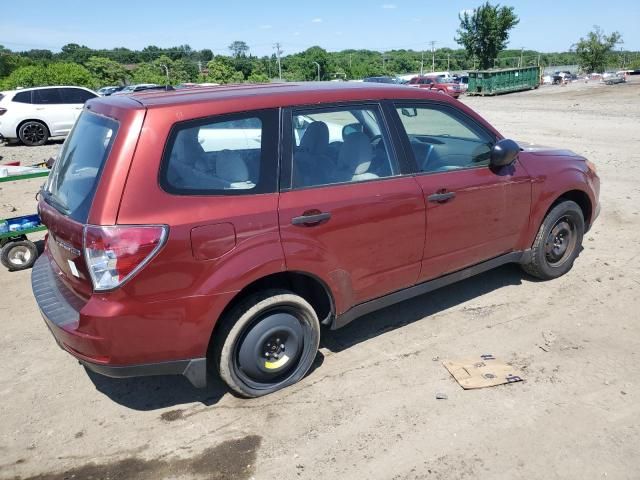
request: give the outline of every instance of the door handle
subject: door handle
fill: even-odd
[[[291,223],[294,225],[310,226],[314,226],[319,224],[330,219],[332,214],[329,212],[320,212],[318,213],[306,213],[301,216],[295,217],[292,218]]]
[[[435,193],[428,196],[427,198],[429,202],[438,203],[444,203],[452,199],[456,196],[455,192],[444,192],[440,193]]]

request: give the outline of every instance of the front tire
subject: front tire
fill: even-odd
[[[320,336],[320,324],[313,308],[305,299],[289,291],[273,289],[251,295],[234,307],[222,321],[221,328],[217,331],[212,356],[220,376],[233,391],[245,397],[258,397],[277,391],[302,379],[314,362],[318,348]]]
[[[35,121],[27,121],[20,126],[18,130],[18,136],[22,143],[28,146],[39,146],[44,145],[49,137],[49,132],[47,127],[43,122],[33,120]]]
[[[573,201],[565,200],[556,204],[546,216],[539,230],[532,247],[531,262],[521,265],[525,272],[535,277],[545,280],[553,279],[562,276],[570,270],[581,248],[585,225],[584,218],[581,208]]]

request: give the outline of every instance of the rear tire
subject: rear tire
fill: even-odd
[[[45,144],[49,137],[49,132],[47,127],[43,122],[32,120],[34,121],[28,121],[19,126],[18,132],[18,136],[22,143],[28,146],[40,146]]]
[[[4,245],[0,251],[0,263],[11,271],[16,271],[31,268],[35,262],[38,256],[38,250],[35,244],[28,240],[21,240],[19,241],[12,241]]]
[[[313,308],[305,299],[286,290],[273,289],[251,295],[234,307],[222,321],[213,344],[212,358],[221,378],[235,392],[244,397],[258,397],[277,391],[302,379],[311,367],[316,357],[320,336],[320,324]]]
[[[575,259],[579,254],[584,232],[584,218],[581,208],[573,201],[565,200],[556,204],[546,216],[533,243],[530,262],[522,265],[523,270],[527,273],[540,279],[547,280],[559,277],[568,272],[572,267]]]

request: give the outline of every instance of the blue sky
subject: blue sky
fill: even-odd
[[[25,2],[4,2],[0,19],[0,43],[13,50],[36,48],[58,49],[64,44],[74,42],[94,48],[110,48],[120,46],[136,49],[152,44],[163,47],[190,44],[194,49],[210,48],[216,53],[228,53],[227,47],[233,40],[245,40],[254,54],[261,55],[273,53],[273,43],[280,42],[286,55],[314,45],[319,45],[329,50],[356,48],[387,50],[396,48],[429,49],[428,42],[435,39],[437,47],[457,47],[454,41],[458,12],[478,6],[482,0],[408,1],[398,0],[364,1],[360,0],[288,1],[242,1],[190,0],[175,1],[154,0],[141,3],[117,0],[98,2],[59,0],[55,2],[31,0],[25,15]],[[640,1],[548,0],[525,1],[513,0],[501,3],[513,6],[522,21],[511,33],[510,48],[527,48],[545,51],[565,51],[597,23],[607,32],[618,30],[623,36],[625,50],[640,50]]]

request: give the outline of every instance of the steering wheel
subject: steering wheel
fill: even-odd
[[[380,134],[376,135],[374,135],[370,140],[371,145],[374,150],[379,146],[380,142],[382,139],[382,135]]]

